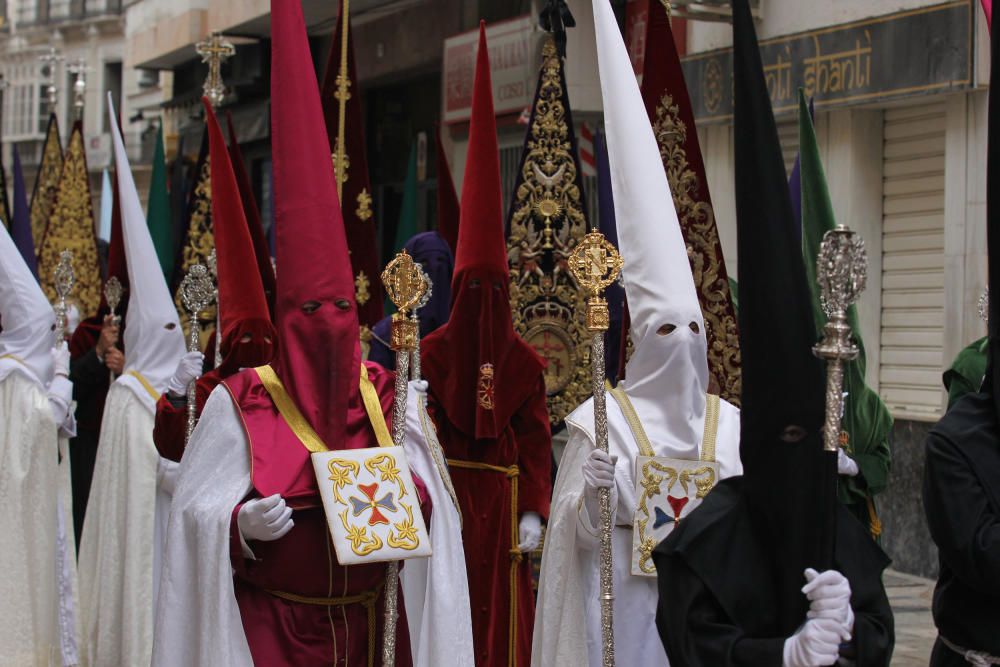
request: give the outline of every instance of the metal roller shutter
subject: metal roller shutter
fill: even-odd
[[[886,110],[884,120],[883,191],[883,244],[880,393],[894,417],[930,421],[941,416],[944,404],[941,377],[943,361],[944,307],[944,239],[946,111],[943,103],[925,106]]]

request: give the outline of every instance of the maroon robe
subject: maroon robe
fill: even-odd
[[[496,438],[476,440],[453,425],[430,387],[428,410],[436,426],[440,442],[449,461],[449,469],[463,517],[463,537],[469,586],[476,665],[480,667],[505,667],[509,664],[526,666],[530,664],[534,609],[530,558],[512,554],[518,543],[512,541],[512,482],[508,476],[498,471],[466,468],[454,461],[481,463],[506,468],[517,465],[517,522],[524,512],[535,512],[547,519],[551,492],[551,436],[543,379],[539,375],[537,391],[531,392]],[[510,660],[511,558],[519,560],[516,575],[516,658]]]
[[[184,453],[187,424],[187,404],[176,406],[172,403],[165,392],[157,401],[153,435],[154,444],[160,456],[178,463]],[[200,417],[206,401],[211,393],[222,380],[218,370],[212,370],[196,380],[196,417]]]
[[[248,369],[222,381],[240,411],[250,446],[253,491],[244,501],[280,493],[293,510],[294,527],[283,538],[270,542],[250,542],[256,560],[243,557],[236,519],[242,503],[233,509],[231,525],[231,557],[235,578],[235,593],[250,651],[256,665],[342,665],[353,667],[381,664],[381,653],[386,565],[339,566],[329,533],[309,454],[282,418],[255,371]],[[356,403],[349,406],[345,431],[341,441],[330,445],[343,450],[378,446],[359,395]],[[374,364],[366,364],[369,376],[378,393],[387,423],[392,409],[394,374]],[[411,666],[409,639],[402,594],[399,590],[396,665]],[[328,605],[294,601],[287,598],[353,598],[349,603]],[[423,483],[413,476],[426,518],[431,504]],[[370,643],[370,618],[374,618],[374,641]]]

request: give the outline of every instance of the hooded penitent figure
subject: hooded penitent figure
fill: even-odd
[[[84,664],[148,664],[152,651],[153,612],[163,526],[169,511],[169,495],[159,484],[161,461],[152,440],[155,407],[184,351],[183,336],[170,294],[162,274],[142,210],[110,99],[109,108],[120,197],[123,238],[129,277],[127,325],[125,331],[125,370],[108,392],[80,551],[81,606],[84,620],[83,655]]]
[[[247,369],[225,378],[209,397],[179,467],[158,602],[153,665],[201,666],[346,664],[372,666],[381,646],[386,564],[342,566],[337,561],[307,445],[318,451],[377,447],[376,428],[384,428],[393,403],[393,375],[376,364],[361,363],[353,279],[301,6],[293,0],[272,2],[272,124],[278,265],[282,267],[276,295],[277,352],[270,365]],[[397,628],[396,665],[411,665],[409,633],[404,612]],[[431,617],[428,624],[442,634],[451,631],[447,622]],[[443,586],[438,596],[452,593]]]
[[[825,373],[811,350],[817,339],[799,241],[794,224],[781,154],[749,8],[745,0],[736,0],[734,7],[736,190],[740,290],[739,331],[743,366],[740,454],[745,474],[722,481],[654,552],[659,588],[657,626],[671,663],[688,667],[742,665],[798,667],[835,664],[842,654],[858,665],[888,665],[893,645],[893,619],[880,576],[888,560],[853,516],[835,501],[836,453],[822,451]]]
[[[71,358],[71,379],[74,385],[74,399],[76,403],[77,433],[70,446],[74,527],[77,544],[81,539],[96,458],[106,398],[113,378],[124,370],[124,358],[120,333],[123,328],[127,304],[128,280],[117,183],[111,189],[111,228],[105,285],[113,276],[122,284],[123,295],[115,314],[119,319],[117,324],[109,318],[110,310],[102,288],[101,302],[96,315],[82,320],[68,341]]]
[[[601,641],[597,488],[603,485],[612,488],[616,659],[621,663],[653,667],[668,665],[664,649],[655,641],[656,579],[649,552],[670,528],[685,518],[717,481],[741,472],[738,450],[739,410],[707,392],[709,375],[705,326],[678,219],[657,146],[620,33],[607,0],[595,0],[594,14],[616,223],[634,347],[623,381],[607,395],[610,458],[596,449],[593,399],[587,401],[566,418],[570,438],[559,466],[543,557],[532,664],[538,666],[564,664],[601,666]],[[679,473],[690,474],[697,484],[683,484],[677,479]],[[653,491],[648,476],[661,475],[661,483]]]
[[[551,442],[543,376],[543,363],[513,330],[508,289],[509,278],[503,232],[499,159],[485,27],[481,24],[474,86],[468,157],[463,185],[455,267],[451,291],[450,320],[422,342],[422,371],[429,384],[428,408],[439,433],[464,519],[463,532],[473,617],[476,665],[527,665],[529,658],[534,611],[530,563],[525,553],[538,547],[541,518],[548,514],[551,479]]]
[[[0,337],[0,414],[5,416],[0,422],[0,495],[5,508],[0,518],[0,569],[3,573],[3,593],[0,597],[0,655],[11,664],[44,666],[61,663],[60,599],[56,576],[60,521],[56,490],[59,486],[58,453],[59,440],[71,434],[75,426],[70,408],[72,387],[68,380],[69,356],[64,346],[53,352],[54,312],[6,229],[0,229],[0,316],[4,325]]]
[[[1000,521],[1000,431],[997,424],[1000,413],[1000,189],[1000,37],[993,33],[991,39],[992,56],[987,153],[987,227],[989,303],[988,307],[987,366],[981,390],[958,399],[927,437],[923,499],[930,533],[939,550],[940,571],[933,602],[933,617],[939,633],[930,662],[933,667],[944,667],[1000,663]]]
[[[432,292],[429,301],[417,311],[419,322],[419,334],[422,339],[447,322],[451,299],[451,284],[454,267],[454,257],[445,239],[437,232],[431,231],[418,234],[407,241],[404,248],[423,268],[432,285]],[[390,348],[391,317],[385,317],[374,326],[368,359],[380,364],[389,369],[395,369],[395,354]]]
[[[205,101],[206,123],[209,140],[212,187],[212,216],[216,246],[222,323],[222,364],[200,377],[202,358],[201,353],[188,353],[178,365],[167,390],[158,402],[153,437],[160,455],[174,462],[180,461],[184,449],[187,424],[187,384],[196,378],[196,414],[200,414],[209,395],[221,381],[242,369],[265,365],[273,359],[276,334],[269,315],[262,278],[258,270],[255,252],[236,178],[218,121],[210,105]],[[269,261],[265,270],[271,271]]]

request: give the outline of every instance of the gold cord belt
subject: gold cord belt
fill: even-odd
[[[368,636],[368,667],[374,667],[374,658],[376,639],[376,614],[375,605],[383,587],[381,583],[376,589],[352,596],[334,597],[317,597],[305,596],[276,590],[264,589],[269,595],[291,602],[315,606],[329,607],[334,606],[340,607],[361,604],[365,609],[367,614]]]
[[[456,468],[494,472],[505,475],[511,482],[511,538],[509,583],[510,583],[508,667],[516,666],[517,632],[517,576],[519,566],[523,559],[523,553],[518,547],[519,542],[518,527],[518,487],[519,467],[515,465],[504,467],[478,462],[454,459],[448,458],[447,462],[449,466]]]

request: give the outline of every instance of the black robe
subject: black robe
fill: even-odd
[[[991,394],[975,393],[962,397],[933,429],[927,438],[923,501],[930,532],[939,550],[940,573],[933,600],[933,616],[940,634],[959,647],[1000,656],[1000,431]],[[968,664],[956,653],[946,648],[939,641],[931,663],[933,667]]]
[[[782,667],[784,641],[796,630],[778,628],[776,602],[769,592],[773,578],[769,549],[754,528],[742,490],[742,476],[723,481],[708,495],[703,504],[681,523],[654,551],[659,587],[657,626],[671,664],[686,667]],[[835,567],[850,580],[855,621],[852,642],[841,651],[859,666],[872,667],[889,664],[894,643],[894,620],[880,575],[890,561],[855,518],[840,506],[837,516]]]

